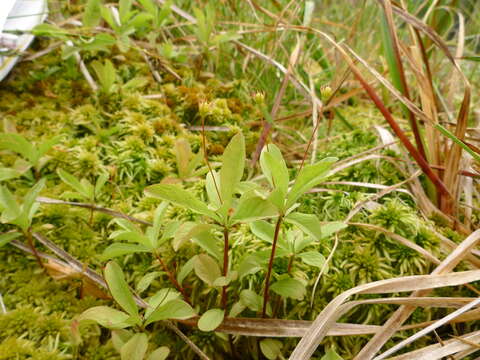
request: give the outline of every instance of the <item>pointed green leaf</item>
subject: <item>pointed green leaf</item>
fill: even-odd
[[[267,144],[263,149],[260,158],[260,165],[263,173],[266,177],[272,187],[272,188],[281,190],[283,194],[287,194],[289,179],[289,175],[287,167],[279,148],[273,144]]]
[[[45,185],[46,180],[44,178],[40,180],[27,192],[27,193],[24,197],[22,207],[22,212],[27,213],[29,216],[32,207],[36,200],[40,192],[41,192]]]
[[[100,11],[101,9],[101,0],[88,0],[88,1],[85,6],[84,12],[83,13],[82,22],[85,27],[94,27],[98,25],[100,21],[101,15]]]
[[[178,186],[169,184],[159,184],[157,185],[150,186],[145,189],[145,194],[148,196],[154,197],[162,200],[169,201],[173,203],[184,207],[194,212],[202,214],[215,219],[217,218],[216,214],[212,211],[202,202],[193,196],[192,197],[191,193],[183,189]]]
[[[300,281],[296,279],[292,278],[285,278],[278,281],[271,285],[270,289],[279,295],[285,297],[292,298],[298,300],[302,300],[306,293],[306,289],[304,284]]]
[[[178,272],[177,277],[177,281],[180,283],[178,284],[182,284],[183,280],[189,275],[191,271],[193,271],[195,261],[195,257],[189,259],[182,267],[180,271]]]
[[[235,212],[231,219],[233,224],[242,222],[245,223],[256,221],[262,219],[271,218],[277,216],[278,212],[276,207],[268,201],[258,196],[253,196],[245,197],[243,195],[239,202]]]
[[[217,262],[209,256],[205,254],[202,254],[195,256],[194,269],[196,275],[202,280],[209,285],[213,286],[214,280],[221,276],[221,272]]]
[[[168,347],[164,346],[162,346],[153,351],[147,358],[147,360],[163,360],[167,359],[167,358],[170,353],[170,351]]]
[[[313,266],[320,268],[322,268],[325,262],[325,257],[321,254],[319,252],[313,251],[309,251],[299,254],[298,255],[298,256],[304,263],[308,265]]]
[[[150,316],[146,319],[145,326],[153,322],[169,319],[177,319],[181,320],[188,319],[196,315],[195,311],[189,304],[182,300],[177,299],[168,302],[165,304],[160,306],[152,312]]]
[[[16,178],[22,175],[22,172],[19,171],[15,169],[9,168],[0,168],[0,181],[4,181]]]
[[[40,144],[38,146],[38,156],[39,158],[45,155],[52,147],[58,143],[59,143],[62,138],[62,136],[55,136],[51,138],[46,140]]]
[[[286,222],[293,224],[299,227],[302,231],[318,240],[322,239],[321,224],[319,220],[318,217],[312,214],[305,214],[296,212],[292,212],[284,218]]]
[[[273,241],[274,234],[275,230],[275,227],[271,224],[266,221],[261,220],[257,221],[256,221],[249,224],[251,230],[253,234],[262,240],[272,244]]]
[[[278,340],[274,339],[264,339],[260,341],[260,348],[264,356],[269,360],[273,360],[278,359],[281,355],[281,350],[283,346],[282,342]]]
[[[262,309],[263,300],[262,296],[256,294],[254,291],[247,289],[241,291],[240,296],[240,300],[242,304],[248,308],[253,311],[258,311]]]
[[[340,222],[330,222],[326,223],[323,223],[321,229],[322,234],[322,238],[326,238],[340,230],[341,230],[347,227],[348,225],[344,223]]]
[[[198,328],[202,331],[207,332],[215,330],[223,321],[224,317],[224,310],[220,309],[210,309],[201,316],[198,322]]]
[[[222,201],[227,204],[230,204],[232,196],[234,193],[243,175],[245,163],[245,141],[242,133],[235,135],[227,146],[222,157],[222,167],[220,171],[220,182]]]
[[[78,178],[64,170],[58,168],[57,173],[58,175],[62,181],[71,187],[76,191],[83,196],[88,199],[90,198],[88,190],[82,184]]]
[[[109,175],[105,173],[99,175],[96,181],[94,189],[94,194],[95,198],[99,197],[103,188],[105,184],[109,178]]]
[[[11,241],[18,237],[22,236],[22,234],[18,232],[14,231],[15,232],[9,232],[1,234],[0,235],[0,247],[1,247],[7,244]]]
[[[304,167],[299,173],[292,188],[290,190],[287,196],[287,209],[294,204],[298,198],[320,183],[325,180],[331,167],[337,160],[337,158],[330,157],[324,159],[317,163],[312,165],[308,165]]]
[[[162,306],[173,300],[180,299],[181,295],[178,291],[172,288],[163,288],[149,298],[147,302],[149,306],[145,313],[145,318],[147,318],[160,306]]]
[[[9,150],[15,152],[19,154],[29,161],[33,165],[37,165],[39,158],[36,150],[33,144],[20,134],[12,133],[0,133],[0,150]]]
[[[217,239],[212,233],[208,231],[204,231],[197,234],[193,237],[193,241],[204,250],[218,260],[220,259],[222,255],[220,247],[218,245]]]
[[[21,210],[11,192],[4,186],[0,186],[0,209],[3,209],[1,218],[2,222],[9,222],[17,218],[21,215]]]
[[[148,248],[143,245],[139,244],[116,243],[110,245],[105,249],[101,255],[102,259],[108,260],[117,257],[129,254],[141,252],[151,252]]]
[[[123,345],[120,352],[121,360],[143,360],[147,350],[148,346],[148,338],[146,334],[142,333],[137,333],[129,340]]]
[[[106,266],[104,272],[105,279],[108,285],[108,287],[113,297],[118,304],[129,314],[134,317],[138,317],[138,309],[133,296],[126,281],[122,270],[118,264],[114,261],[110,261]]]
[[[136,290],[139,294],[140,293],[146,290],[156,278],[160,276],[163,272],[156,271],[154,272],[148,273],[142,277],[139,281],[136,286]]]
[[[206,185],[205,185],[208,198],[211,205],[216,209],[220,208],[222,204],[220,199],[217,190],[220,191],[221,184],[220,183],[220,177],[216,171],[212,170],[213,171],[207,173],[206,180]]]
[[[105,306],[98,306],[87,309],[76,319],[81,322],[86,321],[90,321],[95,322],[104,327],[111,329],[120,329],[129,326],[127,321],[130,317],[129,315],[121,311]]]
[[[344,359],[333,350],[334,349],[329,349],[321,359],[322,360],[342,360]]]

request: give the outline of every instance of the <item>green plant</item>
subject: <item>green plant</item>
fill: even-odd
[[[165,359],[168,355],[170,350],[166,347],[161,347],[149,352],[148,336],[145,332],[145,326],[155,322],[171,319],[188,319],[195,315],[195,311],[183,300],[178,299],[179,295],[170,289],[163,289],[142,304],[147,305],[145,310],[140,309],[134,296],[127,284],[123,272],[118,264],[112,261],[107,264],[104,271],[104,276],[110,292],[114,300],[123,311],[108,306],[99,306],[88,309],[76,318],[76,322],[80,325],[93,322],[114,331],[112,335],[112,341],[120,353],[122,360],[140,360],[145,359],[150,360]],[[73,326],[77,335],[78,333],[77,326]],[[124,330],[129,328],[133,330]]]
[[[32,169],[34,178],[39,180],[41,170],[50,159],[46,154],[53,146],[60,142],[62,136],[56,136],[39,144],[33,144],[23,136],[21,134],[13,133],[0,133],[0,150],[8,150],[16,153],[22,156],[26,161],[26,163],[21,163],[17,162],[16,168],[11,169],[7,168],[2,168],[0,174],[2,179],[6,180],[17,177]]]
[[[13,194],[8,189],[6,186],[0,185],[0,210],[1,214],[0,219],[0,223],[15,225],[21,231],[15,230],[0,235],[0,246],[5,245],[14,239],[21,236],[25,236],[31,249],[36,257],[38,263],[42,266],[42,263],[36,251],[33,241],[33,236],[31,230],[32,221],[39,207],[39,203],[35,200],[40,192],[41,192],[45,185],[45,180],[43,178],[27,191],[20,204],[18,203]]]

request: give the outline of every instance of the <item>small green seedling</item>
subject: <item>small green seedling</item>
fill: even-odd
[[[60,136],[53,137],[40,144],[34,144],[23,136],[16,133],[0,133],[0,150],[8,150],[16,153],[22,156],[26,163],[22,164],[18,163],[15,169],[7,169],[3,168],[0,172],[0,177],[4,180],[10,179],[25,173],[30,169],[32,169],[34,177],[38,180],[40,177],[41,170],[50,159],[46,154],[49,150],[61,140]]]
[[[205,175],[208,171],[208,166],[201,166],[203,158],[203,151],[200,150],[197,154],[192,153],[191,147],[189,143],[186,139],[178,139],[175,143],[173,151],[175,155],[178,175],[178,178],[172,177],[165,178],[161,183],[174,183],[198,179],[199,176]]]
[[[31,230],[33,219],[39,207],[39,203],[35,200],[45,185],[45,180],[42,179],[32,187],[25,195],[22,202],[18,202],[6,186],[0,186],[0,223],[15,225],[19,230],[14,230],[0,235],[0,246],[6,245],[11,241],[23,235],[26,237],[29,244],[39,265],[43,266],[41,261],[35,249],[33,241],[33,236]]]
[[[180,294],[172,289],[162,289],[146,301],[148,308],[142,309],[137,305],[144,302],[138,298],[135,298],[126,281],[123,271],[116,262],[112,261],[105,266],[104,277],[110,292],[114,300],[122,310],[106,306],[98,306],[88,309],[75,319],[80,325],[93,322],[113,331],[112,338],[115,347],[119,350],[122,360],[133,359],[144,360],[165,359],[169,352],[168,348],[164,347],[156,349],[148,354],[148,335],[144,332],[147,325],[159,321],[173,319],[188,319],[196,315],[193,308],[187,303],[179,298]],[[132,330],[124,330],[128,328]]]
[[[64,170],[58,168],[57,173],[61,180],[76,191],[70,192],[64,192],[63,196],[67,198],[84,200],[93,205],[97,202],[107,181],[109,176],[105,173],[98,176],[96,181],[94,185],[84,178],[80,180],[78,178]],[[93,220],[93,206],[90,212],[90,218],[89,223],[91,224]]]

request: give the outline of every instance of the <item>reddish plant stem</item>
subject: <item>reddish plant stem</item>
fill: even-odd
[[[191,303],[188,295],[185,290],[178,282],[173,274],[169,269],[166,264],[160,256],[155,252],[154,254],[156,258],[159,262],[169,278],[170,281],[178,291],[182,294],[185,301],[191,305]]]
[[[228,260],[229,242],[229,232],[227,227],[225,227],[223,232],[224,238],[224,247],[223,272],[223,276],[226,277],[228,273],[228,264],[229,258]],[[226,310],[227,304],[227,285],[224,285],[222,289],[222,295],[221,299],[222,307],[225,311]]]
[[[266,277],[265,282],[264,295],[262,313],[262,318],[265,318],[266,314],[267,307],[269,294],[269,290],[270,280],[275,254],[276,247],[280,231],[281,226],[283,219],[283,215],[280,215],[277,220],[275,228],[274,235],[269,263]]]
[[[29,229],[28,230],[24,232],[24,235],[27,239],[27,241],[37,262],[42,269],[46,269],[45,268],[37,251],[34,245],[33,241],[33,237],[29,227]]]

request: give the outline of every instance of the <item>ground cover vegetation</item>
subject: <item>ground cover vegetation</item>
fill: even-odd
[[[325,359],[473,359],[479,356],[478,294],[479,268],[478,195],[478,113],[480,3],[468,0],[410,1],[254,1],[73,0],[49,2],[49,21],[35,28],[36,42],[0,88],[0,360],[21,359]]]

